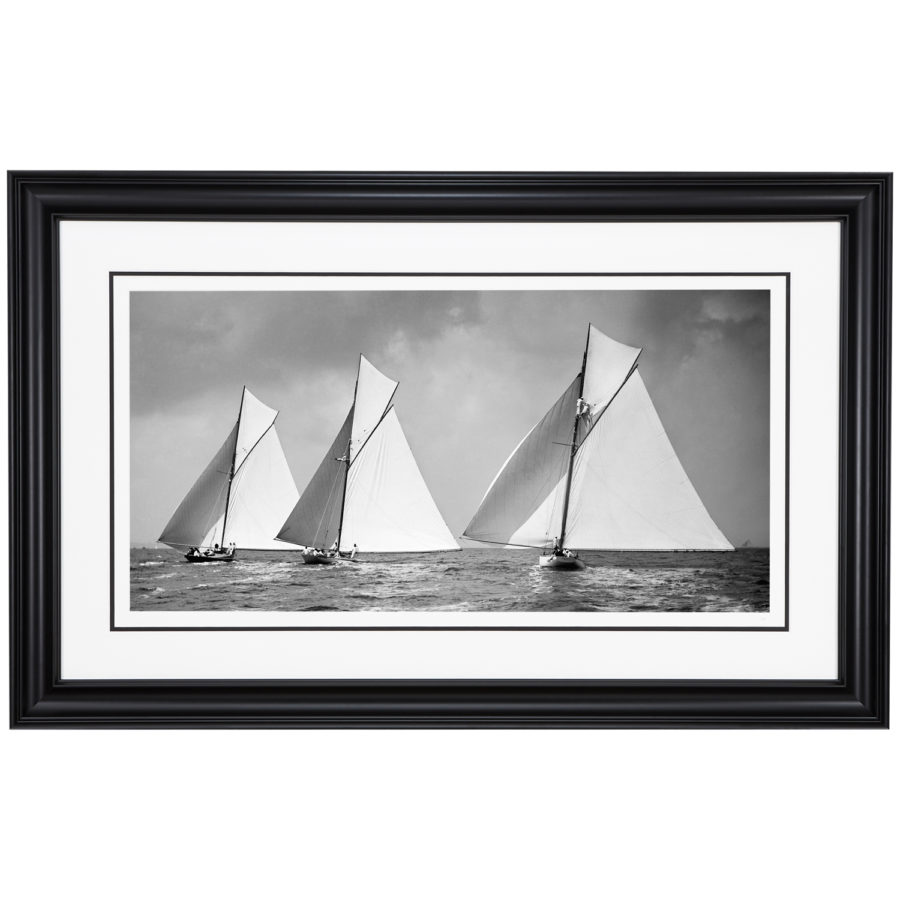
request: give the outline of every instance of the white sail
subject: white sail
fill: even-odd
[[[346,455],[350,440],[354,409],[351,407],[342,427],[297,503],[290,512],[277,535],[278,541],[286,541],[307,547],[329,548],[339,535],[347,467]]]
[[[398,384],[383,374],[370,363],[364,356],[360,355],[357,383],[355,395],[352,430],[349,452],[351,463],[381,420],[389,406]]]
[[[372,552],[432,551],[457,550],[458,546],[436,506],[417,465],[393,407],[385,415],[349,468],[341,542],[342,549],[356,544],[362,550]]]
[[[238,420],[228,438],[182,502],[159,538],[161,542],[177,547],[225,545],[233,543],[240,549],[261,550],[291,550],[291,545],[274,541],[277,530],[299,496],[274,426],[277,412],[262,403],[244,387]]]
[[[590,416],[594,418],[601,414],[615,396],[636,364],[641,350],[611,339],[594,326],[590,325],[584,365],[584,381],[581,396],[590,407]]]
[[[276,419],[278,412],[262,403],[245,387],[242,393],[239,415],[237,440],[235,448],[234,467],[235,474],[239,470],[247,456]]]
[[[390,402],[398,384],[384,375],[361,355],[353,405],[341,429],[310,482],[278,533],[278,539],[327,550],[337,540],[341,550],[349,550],[355,543],[361,552],[415,552],[459,549],[439,512],[419,470]]]
[[[221,527],[224,517],[225,505],[238,428],[236,424],[227,438],[177,508],[158,539],[161,542],[175,547],[210,546],[217,542],[221,543]]]
[[[580,378],[576,378],[546,414],[519,444],[493,481],[475,515],[463,533],[463,537],[484,542],[512,545],[543,547],[558,536],[561,519],[563,494],[573,434],[574,420]]]
[[[231,489],[226,539],[228,543],[234,542],[239,549],[268,550],[289,550],[292,546],[276,539],[276,531],[297,502],[299,494],[288,466],[282,446],[274,426],[270,426],[235,473]]]
[[[634,371],[578,450],[574,464],[565,542],[568,547],[634,550],[733,550],[732,546],[713,521],[683,468],[659,418],[639,371]]]
[[[655,550],[694,549],[729,550],[733,548],[710,517],[680,463],[636,368],[641,350],[613,340],[590,325],[582,373],[515,450],[495,478],[463,535],[470,539],[513,546],[547,547],[558,537],[571,548]],[[571,480],[567,466],[574,450]],[[567,484],[569,504],[564,518]]]

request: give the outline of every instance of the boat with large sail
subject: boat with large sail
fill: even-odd
[[[242,393],[237,420],[224,442],[177,508],[158,540],[176,549],[186,550],[185,560],[192,563],[231,562],[239,550],[282,551],[299,548],[275,540],[275,535],[299,496],[275,428],[278,412],[262,403],[244,386]]]
[[[638,369],[639,349],[614,340],[590,324],[581,369],[553,406],[516,447],[493,480],[463,536],[475,541],[514,547],[531,547],[541,550],[540,566],[555,569],[584,569],[576,550],[695,550],[730,551],[734,548],[713,521],[676,455]]]
[[[361,354],[353,400],[348,414],[313,477],[277,533],[277,539],[304,546],[303,561],[309,564],[330,564],[356,557],[356,552],[383,553],[445,551],[459,549],[431,495],[408,444],[392,402],[398,383],[383,374]]]

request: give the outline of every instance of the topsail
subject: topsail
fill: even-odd
[[[549,547],[557,538],[560,546],[584,549],[645,550],[734,550],[732,545],[713,522],[676,455],[636,366],[641,350],[617,342],[590,325],[582,370],[554,405],[519,444],[490,485],[464,536],[473,540],[512,546]]]
[[[261,550],[285,550],[290,548],[274,539],[276,532],[299,495],[286,461],[274,424],[278,413],[261,402],[244,387],[238,419],[225,441],[178,507],[158,540],[176,548],[224,546],[233,543],[240,549]]]
[[[337,544],[336,550],[348,549],[355,543],[362,552],[434,551],[459,549],[435,504],[419,470],[391,402],[398,384],[381,373],[361,355],[354,401],[341,428],[308,485],[278,533],[278,539],[315,548],[327,548]]]

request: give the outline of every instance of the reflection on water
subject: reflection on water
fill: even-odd
[[[131,550],[131,605],[133,610],[217,610],[240,609],[295,611],[334,610],[361,611],[656,611],[767,611],[769,607],[769,557],[767,549],[746,549],[728,553],[582,552],[587,568],[581,571],[557,571],[539,568],[537,551],[467,550],[453,553],[394,555],[363,555],[358,562],[327,566],[310,566],[291,553],[244,553],[230,564],[187,564],[174,549]]]

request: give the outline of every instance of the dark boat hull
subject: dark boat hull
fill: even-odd
[[[230,553],[222,553],[206,555],[204,554],[199,555],[185,554],[184,557],[186,562],[194,564],[201,563],[212,563],[216,562],[221,563],[227,563],[232,561],[236,558],[236,553],[232,552]]]
[[[339,556],[327,555],[320,553],[302,552],[301,555],[304,563],[310,565],[330,565],[338,563],[346,563],[355,562],[355,560],[342,554]]]
[[[324,555],[304,552],[302,555],[303,563],[310,565],[328,565],[332,564],[336,561],[334,558]]]

